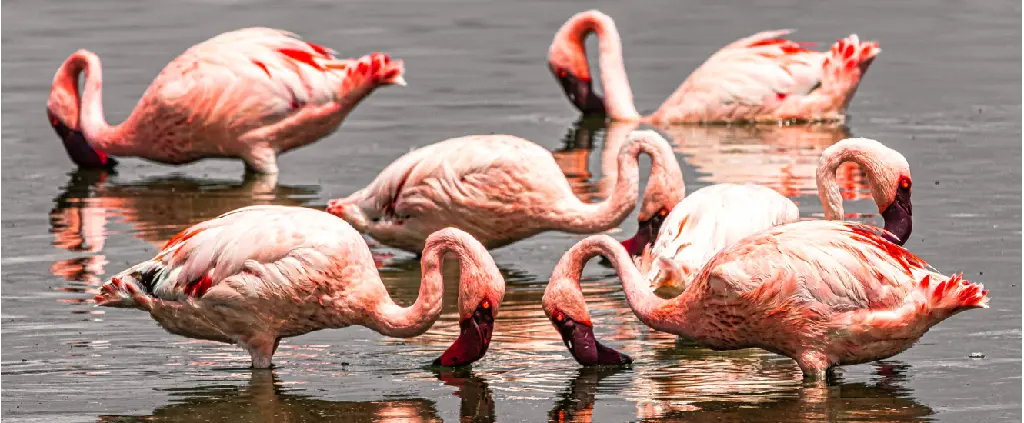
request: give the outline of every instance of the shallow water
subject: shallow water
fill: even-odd
[[[638,108],[651,111],[707,56],[730,41],[762,29],[796,26],[798,40],[828,42],[852,32],[880,41],[883,48],[852,103],[850,128],[668,128],[661,131],[675,143],[690,191],[715,182],[761,182],[797,199],[804,217],[821,215],[810,176],[818,154],[829,144],[848,135],[876,138],[905,153],[914,171],[915,232],[907,246],[944,272],[960,271],[990,288],[992,309],[965,312],[935,327],[916,346],[886,362],[846,367],[826,386],[804,384],[793,361],[757,350],[713,352],[647,329],[632,316],[610,271],[591,263],[584,284],[599,337],[637,359],[629,369],[581,369],[569,356],[538,304],[557,257],[581,237],[550,232],[493,252],[509,284],[490,352],[470,370],[437,373],[422,366],[440,354],[456,333],[452,288],[446,293],[444,317],[428,334],[411,340],[388,339],[362,328],[324,331],[286,340],[277,354],[274,372],[249,371],[247,355],[234,346],[185,339],[167,334],[142,312],[96,308],[84,302],[109,274],[149,257],[176,231],[231,209],[255,203],[321,206],[368,183],[386,164],[412,147],[470,133],[512,133],[552,149],[582,197],[599,198],[605,128],[590,121],[579,124],[543,62],[553,32],[573,13],[594,6],[586,3],[433,1],[427,2],[305,2],[295,5],[253,1],[22,1],[4,3],[3,64],[2,185],[2,414],[12,421],[336,421],[405,419],[409,421],[587,421],[662,420],[711,421],[1021,421],[1021,191],[1020,2],[789,2],[612,2],[596,5],[618,21]],[[77,48],[89,48],[103,57],[107,119],[123,120],[155,74],[184,48],[225,30],[256,25],[287,28],[351,56],[381,49],[407,61],[409,88],[383,88],[364,101],[334,136],[282,157],[280,180],[243,180],[240,162],[210,161],[174,168],[126,158],[117,174],[75,173],[43,114],[52,73]],[[375,252],[394,255],[382,271],[391,294],[411,303],[418,288],[418,262],[405,253],[375,247]],[[840,172],[850,213],[876,223],[858,168]],[[621,232],[633,232],[636,219],[628,220]]]

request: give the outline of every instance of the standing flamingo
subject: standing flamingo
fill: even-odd
[[[64,62],[56,73],[48,102],[49,119],[72,160],[81,167],[110,167],[117,163],[107,155],[140,157],[161,163],[182,164],[209,157],[239,157],[245,162],[247,169],[262,173],[277,173],[276,155],[309,144],[333,132],[361,100],[381,85],[404,85],[402,62],[380,53],[373,53],[358,59],[338,59],[332,50],[300,40],[294,33],[268,28],[248,28],[225,33],[193,46],[166,66],[149,87],[130,116],[121,125],[111,126],[105,121],[102,103],[102,69],[98,56],[86,50],[78,50]],[[86,72],[84,94],[80,97],[78,79],[82,71]]]
[[[623,247],[609,237],[600,235],[588,237],[570,249],[556,266],[543,298],[543,308],[577,361],[584,365],[620,364],[630,359],[596,341],[578,280],[586,261],[598,254],[610,259],[621,279],[628,303],[640,321],[656,330],[684,336],[712,349],[725,350],[757,347],[795,359],[807,378],[821,378],[833,366],[868,362],[888,358],[909,348],[932,326],[957,313],[970,308],[988,307],[987,291],[982,286],[962,279],[960,275],[948,277],[935,272],[920,258],[888,240],[881,231],[866,225],[851,222],[803,221],[772,228],[752,236],[718,253],[680,296],[667,300],[655,296]]]
[[[799,217],[797,205],[771,189],[755,185],[717,184],[698,190],[679,203],[665,219],[660,232],[656,232],[653,248],[644,251],[645,245],[626,245],[630,252],[645,251],[638,264],[652,287],[665,296],[674,296],[683,291],[704,265],[720,250],[748,236],[774,226],[796,221]],[[836,172],[841,164],[848,161],[857,163],[866,173],[872,196],[884,220],[885,236],[898,245],[904,245],[912,230],[911,180],[910,168],[903,155],[875,140],[863,138],[849,138],[832,145],[823,152],[817,168],[816,180],[826,220],[842,220],[844,216],[841,196],[836,180]]]
[[[826,53],[804,49],[805,44],[778,38],[792,32],[787,30],[761,32],[732,43],[716,53],[697,69],[653,115],[643,117],[636,111],[622,56],[621,38],[611,17],[595,10],[575,14],[556,33],[548,55],[550,69],[573,104],[583,113],[604,113],[614,120],[641,121],[652,123],[693,122],[774,122],[782,120],[817,121],[844,121],[846,109],[864,74],[880,50],[877,43],[860,41],[856,34],[840,40]],[[602,98],[594,92],[583,41],[592,32],[599,37],[601,81],[606,97]]]
[[[322,329],[361,325],[387,336],[407,338],[425,333],[440,315],[443,286],[441,266],[445,253],[452,253],[460,262],[459,304],[461,334],[434,364],[448,366],[466,365],[482,358],[489,345],[494,320],[504,293],[504,281],[492,259],[482,245],[465,232],[450,227],[432,234],[426,241],[422,259],[422,281],[415,304],[401,308],[391,299],[377,272],[369,250],[361,236],[346,223],[326,213],[308,208],[280,206],[252,206],[229,212],[179,233],[153,258],[121,272],[104,285],[94,301],[103,306],[137,308],[148,312],[166,331],[187,337],[238,344],[250,353],[254,368],[267,368],[281,339]]]
[[[643,152],[652,157],[651,175],[645,191],[639,217],[642,228],[652,225],[683,197],[685,191],[680,168],[668,143],[653,131],[636,131],[631,134],[619,153],[616,185],[610,196],[600,203],[584,203],[578,199],[549,151],[524,139],[508,135],[475,135],[446,140],[407,153],[385,168],[371,184],[346,198],[332,200],[326,209],[384,244],[414,252],[421,250],[428,235],[441,228],[452,226],[465,230],[488,248],[497,248],[548,230],[556,230],[585,234],[600,232],[617,227],[635,207],[639,190],[638,156]]]

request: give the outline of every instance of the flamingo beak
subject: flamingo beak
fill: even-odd
[[[55,131],[62,140],[67,153],[73,162],[81,168],[91,168],[112,169],[118,162],[103,152],[95,149],[88,143],[82,131],[71,129],[60,120],[55,117],[51,112],[48,111],[51,123]]]
[[[632,364],[632,358],[613,349],[603,345],[594,337],[593,326],[575,321],[563,315],[561,322],[555,319],[554,323],[560,334],[564,343],[576,361],[583,366],[623,365]]]
[[[634,236],[622,242],[623,247],[625,248],[631,257],[637,257],[643,254],[643,252],[647,245],[654,241],[654,237],[652,233],[652,228],[649,221],[641,222]]]
[[[431,364],[435,366],[454,367],[468,365],[482,358],[487,351],[493,331],[494,319],[490,300],[484,300],[477,308],[471,316],[460,322],[460,335],[456,340],[441,356]]]
[[[899,191],[894,200],[881,214],[885,222],[884,229],[893,235],[894,239],[889,239],[889,241],[902,246],[910,237],[912,230],[912,205],[909,192]]]
[[[565,94],[577,109],[585,115],[599,114],[602,115],[606,113],[605,108],[604,101],[594,90],[590,79],[583,79],[576,77],[573,73],[566,71],[556,71],[555,74]]]

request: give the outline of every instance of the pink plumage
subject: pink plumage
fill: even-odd
[[[860,41],[856,34],[838,41],[829,52],[819,52],[803,48],[808,43],[798,43],[780,38],[792,30],[764,31],[731,43],[713,55],[687,78],[681,86],[651,115],[642,117],[636,110],[623,62],[621,40],[613,19],[595,9],[572,16],[556,34],[549,51],[549,66],[574,105],[584,113],[603,112],[614,120],[641,121],[650,123],[709,122],[844,121],[846,109],[864,74],[880,50],[877,43]],[[592,32],[599,37],[601,80],[606,97],[602,98],[594,92],[583,41]]]
[[[233,157],[243,159],[248,169],[263,173],[277,173],[276,158],[278,154],[309,144],[333,132],[360,101],[381,85],[404,85],[402,62],[380,53],[372,53],[357,59],[338,59],[332,50],[300,40],[294,33],[268,28],[248,28],[225,33],[193,46],[168,64],[152,83],[126,121],[116,126],[107,125],[102,108],[102,68],[98,56],[86,50],[79,50],[68,58],[56,72],[48,102],[50,123],[62,139],[71,159],[81,167],[107,167],[113,164],[108,155],[138,157],[166,164],[184,164],[204,158]],[[78,75],[86,72],[83,95],[79,95]]]
[[[461,265],[458,310],[463,332],[439,360],[442,365],[468,364],[482,357],[489,343],[494,320],[504,293],[504,280],[484,247],[464,231],[449,228],[434,233],[426,240],[422,258],[423,280],[416,303],[405,308],[394,303],[381,281],[371,254],[362,237],[345,222],[321,211],[297,207],[275,206],[253,206],[239,209],[187,229],[171,239],[155,257],[119,273],[103,286],[94,300],[101,306],[135,308],[147,311],[168,332],[188,337],[239,344],[251,354],[254,367],[267,367],[281,339],[322,329],[361,325],[388,336],[411,337],[427,331],[440,315],[443,285],[440,267],[445,253],[452,253]]]
[[[580,293],[579,278],[584,262],[599,254],[611,259],[621,279],[629,305],[641,321],[657,330],[680,335],[712,348],[724,350],[758,347],[795,359],[807,377],[821,378],[830,367],[885,359],[908,349],[931,327],[963,310],[988,307],[987,291],[980,285],[937,273],[920,258],[887,240],[885,232],[853,222],[803,221],[772,228],[749,237],[719,252],[708,262],[680,296],[666,300],[655,296],[622,247],[609,237],[598,235],[583,240],[566,253],[555,269],[543,299],[545,312],[564,336],[580,341],[588,338],[575,337],[576,331],[591,331],[590,319]],[[591,338],[590,345],[572,344],[572,348],[604,348],[607,363],[599,356],[582,364],[613,364],[618,358]]]

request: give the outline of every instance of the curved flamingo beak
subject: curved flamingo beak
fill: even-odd
[[[87,142],[82,131],[71,129],[66,125],[51,112],[48,111],[51,124],[58,135],[62,140],[67,153],[73,162],[81,168],[95,168],[110,169],[117,165],[117,161],[103,152],[95,149]]]
[[[891,233],[896,238],[888,240],[902,246],[910,237],[912,230],[912,206],[909,191],[898,191],[894,200],[881,214],[885,222],[884,229]]]
[[[564,343],[576,361],[583,366],[618,365],[632,364],[632,358],[613,349],[605,346],[596,340],[591,325],[574,321],[563,314],[560,321],[556,318],[553,322],[560,334]]]
[[[484,356],[488,348],[493,330],[494,321],[491,302],[485,299],[476,309],[472,315],[460,322],[461,333],[453,344],[437,359],[432,364],[436,366],[453,367],[471,364]]]
[[[632,257],[637,257],[643,254],[643,252],[647,245],[655,242],[657,234],[653,224],[653,219],[648,219],[650,220],[640,222],[637,230],[633,237],[621,242],[623,246]]]
[[[579,111],[585,115],[594,114],[606,114],[604,100],[594,91],[591,79],[582,79],[577,77],[571,72],[561,70],[554,72],[565,94]]]

